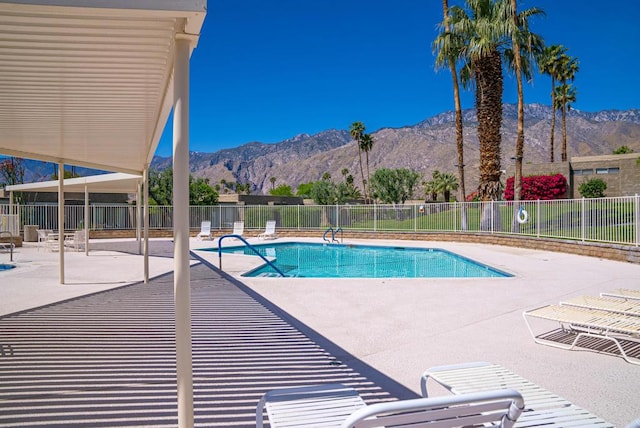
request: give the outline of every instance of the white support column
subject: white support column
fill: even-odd
[[[175,53],[174,80],[173,163],[173,208],[174,262],[174,289],[176,328],[176,352],[178,407],[178,428],[192,428],[194,421],[192,352],[190,296],[189,213],[189,76],[190,36],[179,34],[176,36]]]
[[[138,254],[141,255],[142,253],[142,239],[141,235],[142,225],[141,227],[142,219],[142,203],[141,199],[142,189],[142,184],[140,181],[137,186],[136,203],[136,237],[138,244]]]
[[[149,281],[149,195],[148,188],[149,184],[148,175],[148,166],[144,169],[143,176],[143,194],[144,202],[143,200],[144,208],[144,244],[143,246],[144,282],[146,285]]]
[[[64,285],[65,281],[64,275],[65,271],[64,267],[64,232],[65,226],[64,217],[64,165],[61,161],[58,165],[58,178],[59,182],[58,191],[58,224],[59,256],[59,283]]]
[[[88,187],[85,183],[85,194],[84,217],[84,239],[85,255],[88,256],[89,252],[89,243],[90,221],[89,195]]]

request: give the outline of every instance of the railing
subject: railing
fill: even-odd
[[[267,220],[276,220],[278,228],[293,230],[314,230],[323,231],[330,227],[347,231],[402,232],[472,232],[493,234],[525,235],[531,237],[566,239],[585,242],[598,242],[640,246],[640,196],[627,197],[542,201],[521,201],[515,204],[508,201],[452,203],[426,203],[398,205],[262,206],[193,206],[190,210],[190,226],[196,230],[204,220],[211,221],[213,229],[231,229],[234,221],[244,221],[245,229],[262,230]],[[90,229],[95,230],[132,230],[136,228],[136,211],[134,205],[91,205],[89,215]],[[14,206],[20,229],[26,224],[33,224],[45,229],[58,229],[57,204]],[[172,206],[154,206],[149,208],[150,229],[172,229]],[[65,230],[84,228],[84,206],[66,206],[65,211]],[[8,206],[0,204],[0,214],[8,213]],[[526,221],[518,222],[518,218],[523,219],[523,210],[527,212]]]
[[[268,265],[272,268],[283,277],[287,276],[274,264],[265,257],[253,246],[240,235],[234,234],[222,235],[218,240],[218,249],[219,263],[218,268],[222,271],[222,243],[223,239],[228,238],[233,238],[238,239],[244,243],[246,247],[250,249],[254,253],[262,259]]]

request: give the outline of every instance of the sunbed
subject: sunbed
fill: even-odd
[[[262,428],[264,413],[268,416],[269,423],[272,428],[287,427],[325,428],[406,427],[433,426],[438,428],[479,426],[492,427],[512,427],[522,411],[524,405],[521,394],[514,390],[506,389],[454,396],[431,398],[422,398],[385,402],[367,405],[353,388],[340,384],[321,385],[280,389],[267,392],[261,399],[256,410],[256,428]]]
[[[618,289],[612,290],[608,292],[601,293],[601,296],[607,296],[624,298],[631,299],[636,299],[640,300],[640,290],[620,288]]]
[[[578,296],[561,302],[560,304],[594,309],[598,309],[628,315],[640,316],[640,299],[629,299],[605,296],[598,297],[585,295],[586,296]]]
[[[499,365],[483,362],[468,363],[433,367],[424,372],[421,379],[421,389],[423,397],[428,397],[428,383],[429,379],[445,388],[454,394],[465,394],[507,388],[516,390],[522,394],[525,404],[525,409],[515,425],[517,427],[587,427],[610,428],[614,426],[609,423],[555,394]]]
[[[578,346],[580,339],[589,337],[614,342],[622,357],[628,362],[634,364],[640,364],[640,358],[628,355],[623,346],[622,340],[636,342],[640,340],[640,317],[598,309],[593,309],[564,305],[550,305],[524,312],[523,315],[528,328],[535,342],[563,349],[572,349]],[[576,335],[571,343],[564,343],[547,339],[535,334],[530,323],[530,317],[558,322],[562,330]]]
[[[266,222],[265,231],[257,236],[259,237],[257,238],[265,240],[268,239],[273,239],[277,238],[277,235],[275,230],[276,226],[276,221],[268,221]]]
[[[211,221],[202,221],[201,224],[201,229],[197,236],[196,236],[198,240],[204,240],[202,239],[212,240],[213,236],[211,232]]]

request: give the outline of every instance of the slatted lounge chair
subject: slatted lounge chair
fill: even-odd
[[[276,226],[276,221],[268,221],[266,222],[265,231],[257,236],[259,237],[257,238],[265,240],[268,239],[273,239],[277,238],[277,235],[275,230]]]
[[[640,341],[640,317],[597,309],[593,309],[563,305],[549,305],[523,313],[526,324],[535,342],[563,349],[572,349],[576,347],[580,339],[587,337],[609,340],[615,344],[623,358],[628,362],[634,364],[640,364],[639,358],[628,355],[623,346],[621,340],[636,342]],[[536,335],[530,325],[529,318],[537,318],[558,322],[563,330],[575,334],[575,338],[570,345],[546,339]]]
[[[640,290],[628,289],[621,288],[613,290],[601,293],[601,296],[606,296],[623,298],[630,299],[636,299],[640,300]]]
[[[515,425],[517,427],[584,427],[613,428],[613,425],[592,414],[561,397],[543,388],[499,365],[483,362],[474,362],[462,364],[432,367],[423,373],[421,380],[421,388],[423,397],[428,397],[427,387],[429,379],[445,388],[454,394],[465,394],[507,388],[516,390],[521,393],[524,398],[525,408]]]
[[[561,302],[560,305],[565,305],[589,308],[594,309],[598,309],[629,315],[640,316],[640,299],[626,299],[606,296],[602,297],[590,296],[579,296]]]
[[[497,427],[512,427],[520,414],[524,405],[522,397],[519,392],[508,389],[456,396],[403,400],[367,405],[353,388],[340,384],[323,385],[281,389],[267,392],[261,399],[256,410],[256,428],[263,428],[263,416],[266,412],[271,427],[343,428],[404,427],[432,426],[441,428],[452,427],[492,426]]]
[[[201,230],[198,234],[196,238],[199,240],[203,240],[204,239],[208,240],[212,240],[213,236],[211,232],[211,221],[204,221],[202,222],[201,223]]]

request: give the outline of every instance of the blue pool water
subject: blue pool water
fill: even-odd
[[[10,264],[6,264],[0,263],[0,271],[7,270],[14,268],[15,268],[15,266]]]
[[[274,243],[253,246],[265,257],[275,257],[274,263],[285,275],[293,277],[326,278],[450,278],[508,277],[509,274],[445,250],[436,249],[353,245],[301,243]],[[266,276],[279,276],[271,266],[265,264],[260,267],[244,274],[249,277]],[[222,248],[223,253],[255,255],[250,249],[244,246]]]

